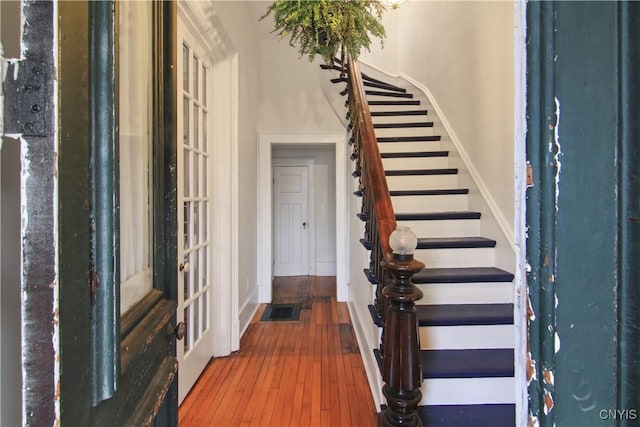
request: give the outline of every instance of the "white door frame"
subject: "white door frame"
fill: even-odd
[[[272,265],[272,238],[273,234],[272,227],[272,169],[273,165],[272,152],[272,145],[276,144],[307,145],[335,145],[336,201],[336,274],[337,300],[343,302],[348,300],[348,202],[346,133],[338,133],[308,134],[260,133],[258,149],[258,216],[257,220],[258,232],[258,281],[260,302],[265,303],[271,302],[273,270]]]
[[[272,158],[272,168],[280,166],[302,166],[307,167],[308,173],[308,187],[307,192],[308,196],[307,207],[307,219],[309,227],[308,240],[308,275],[315,275],[316,252],[315,249],[316,244],[315,211],[315,160],[312,158]],[[275,208],[275,195],[272,193],[272,213]],[[272,251],[275,251],[276,239],[273,237],[273,242]]]
[[[217,15],[206,2],[178,2],[178,12],[181,18],[200,34],[202,40],[208,47],[209,58],[213,64],[211,109],[213,124],[213,131],[211,135],[211,214],[210,233],[212,240],[211,278],[213,282],[211,297],[211,319],[215,337],[212,346],[212,356],[225,356],[239,349],[240,334],[238,304],[238,274],[239,258],[237,242],[238,236],[238,67],[237,54]]]

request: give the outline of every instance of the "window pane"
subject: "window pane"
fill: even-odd
[[[184,92],[188,93],[190,88],[189,81],[189,58],[190,54],[188,46],[184,45],[183,46],[183,88]]]
[[[193,95],[194,99],[198,100],[199,98],[199,89],[198,78],[199,64],[199,60],[198,58],[194,56],[193,61]]]
[[[202,95],[202,102],[205,107],[207,106],[207,68],[203,66],[202,73],[202,84],[203,88]]]

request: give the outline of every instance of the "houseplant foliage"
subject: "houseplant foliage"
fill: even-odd
[[[353,59],[357,59],[363,47],[369,50],[371,42],[371,36],[379,38],[382,44],[386,35],[381,20],[385,8],[379,0],[276,0],[269,7],[266,13],[261,20],[273,13],[275,27],[273,31],[279,35],[281,39],[289,37],[289,45],[297,47],[301,57],[307,55],[311,62],[318,53],[328,63],[333,63],[339,52],[344,64],[345,54],[349,54]]]

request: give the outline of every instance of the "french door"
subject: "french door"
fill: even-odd
[[[178,320],[186,323],[187,331],[183,342],[178,344],[177,353],[179,364],[179,401],[183,400],[212,356],[213,352],[213,331],[211,321],[211,301],[212,291],[211,268],[212,249],[210,232],[211,214],[210,184],[211,152],[210,138],[212,117],[210,109],[211,103],[211,84],[212,66],[206,57],[205,52],[194,32],[183,19],[179,18],[178,92],[180,96],[178,106],[178,177],[178,228],[179,243],[178,248]]]

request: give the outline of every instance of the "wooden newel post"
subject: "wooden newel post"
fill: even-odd
[[[381,262],[388,274],[389,281],[382,292],[388,303],[384,319],[384,328],[385,344],[383,357],[382,376],[384,382],[383,393],[386,398],[388,407],[381,416],[381,426],[423,426],[416,412],[417,406],[422,397],[421,388],[422,377],[419,333],[415,301],[420,300],[424,294],[411,281],[411,277],[423,269],[425,264],[413,259],[413,247],[409,254],[399,254],[394,251],[392,258]]]

